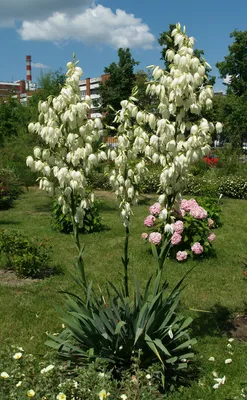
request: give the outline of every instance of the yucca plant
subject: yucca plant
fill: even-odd
[[[183,289],[182,285],[184,278],[179,282],[169,295],[167,282],[161,284],[161,270],[155,278],[150,277],[142,295],[139,283],[136,279],[133,301],[124,295],[124,288],[119,290],[110,282],[108,286],[106,299],[102,294],[97,295],[92,288],[92,283],[88,286],[86,298],[66,293],[66,310],[61,317],[67,328],[58,336],[50,335],[51,339],[46,344],[55,348],[62,357],[78,363],[88,363],[98,359],[105,360],[117,375],[131,366],[133,354],[141,348],[141,362],[140,367],[146,368],[155,363],[159,362],[161,366],[163,387],[167,387],[175,381],[179,382],[193,355],[191,347],[197,340],[190,339],[188,328],[191,323],[192,319],[183,317],[178,311],[178,307]]]

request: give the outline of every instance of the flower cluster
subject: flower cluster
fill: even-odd
[[[138,155],[142,155],[156,164],[158,163],[163,167],[160,176],[160,189],[162,193],[159,199],[161,205],[171,207],[176,199],[179,200],[181,192],[185,186],[190,165],[209,153],[210,149],[211,134],[215,131],[220,132],[223,126],[219,122],[215,125],[201,116],[203,108],[211,109],[212,105],[213,92],[211,87],[204,85],[207,63],[198,59],[193,52],[194,39],[186,35],[178,23],[172,33],[172,41],[176,50],[168,49],[166,53],[167,60],[171,63],[168,71],[156,66],[149,66],[152,70],[152,80],[147,85],[147,94],[158,99],[158,108],[156,114],[139,109],[135,92],[129,100],[124,100],[121,104],[122,108],[115,117],[118,124],[118,146],[121,154],[116,158],[119,174],[115,173],[112,178],[117,188],[117,194],[122,194],[130,184],[126,166],[136,162]],[[138,167],[141,171],[145,171],[144,157]],[[132,169],[133,178],[137,184],[139,180],[139,174],[135,175]],[[187,116],[192,113],[195,117],[193,122]],[[130,192],[134,196],[133,184]]]
[[[150,215],[147,216],[144,221],[144,226],[153,229],[149,236],[145,231],[142,235],[142,239],[159,246],[162,242],[162,237],[165,239],[169,239],[171,243],[170,255],[175,257],[179,261],[185,261],[189,254],[196,256],[207,253],[211,246],[211,242],[215,240],[216,236],[211,230],[215,224],[212,218],[208,218],[208,212],[194,199],[187,200],[183,199],[170,210],[164,208],[158,203],[153,204],[149,209]]]
[[[123,117],[122,112],[116,115],[116,122],[119,123],[117,138],[117,151],[113,150],[108,150],[108,158],[114,161],[115,165],[115,169],[112,170],[110,177],[110,183],[116,195],[120,200],[121,214],[124,226],[128,228],[131,212],[131,204],[137,203],[139,193],[138,188],[142,177],[146,171],[146,167],[145,160],[139,158],[139,151],[135,144],[135,137],[130,119],[127,119],[126,115]],[[125,100],[121,102],[123,108],[129,104],[137,110],[137,107]],[[125,118],[125,122],[123,123],[122,118]]]
[[[72,61],[67,64],[66,82],[59,95],[55,97],[50,96],[47,101],[39,102],[39,121],[35,123],[30,123],[28,128],[30,133],[35,133],[40,136],[44,143],[44,148],[36,147],[34,150],[34,156],[28,156],[26,162],[29,167],[43,176],[39,180],[40,188],[45,190],[52,195],[56,194],[59,202],[62,206],[63,213],[72,215],[74,219],[78,224],[83,225],[83,220],[85,213],[85,209],[89,208],[93,201],[93,196],[88,195],[87,177],[101,161],[107,158],[106,154],[97,144],[103,132],[103,128],[101,119],[97,118],[93,120],[89,118],[91,99],[87,95],[85,101],[81,101],[79,86],[79,80],[82,74],[81,68],[77,66],[77,62]]]
[[[150,400],[157,400],[157,384],[153,382],[152,376],[150,374],[150,369],[135,369],[135,379],[138,384],[137,388],[132,379],[133,373],[132,368],[126,371],[121,380],[117,379],[107,370],[105,370],[106,364],[98,362],[90,364],[86,366],[78,366],[73,368],[73,374],[70,367],[62,364],[55,359],[53,354],[47,354],[43,357],[26,353],[22,347],[11,346],[1,351],[0,358],[0,399],[38,399],[43,400],[47,399],[62,400],[84,399],[93,400],[98,399],[100,400],[112,398],[122,400],[132,399],[135,395],[136,390],[138,387],[138,392],[142,397],[147,395]]]

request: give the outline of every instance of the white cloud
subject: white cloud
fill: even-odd
[[[112,10],[101,5],[84,10],[83,12],[72,15],[65,12],[56,12],[46,19],[41,19],[32,21],[28,20],[24,21],[18,32],[23,40],[58,41],[78,40],[86,43],[97,44],[106,44],[111,45],[117,48],[122,47],[127,47],[151,48],[155,39],[149,30],[149,28],[141,19],[137,18],[132,14],[127,14],[125,11],[118,9],[113,14]]]
[[[35,68],[40,68],[45,69],[50,68],[50,67],[44,64],[37,62],[39,63],[33,63],[32,61],[31,66]]]
[[[69,14],[77,12],[82,12],[88,7],[92,4],[92,0],[25,0],[0,0],[0,26],[7,26],[11,27],[14,26],[15,21],[32,20],[39,18],[41,19],[49,17],[52,13],[57,12],[65,12]]]

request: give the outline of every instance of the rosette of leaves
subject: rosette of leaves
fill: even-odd
[[[88,286],[85,298],[66,292],[66,311],[61,311],[66,328],[57,336],[50,335],[51,340],[47,340],[46,344],[56,349],[61,357],[76,363],[88,363],[100,359],[106,361],[117,376],[130,367],[132,361],[133,353],[141,349],[140,368],[147,368],[157,362],[161,365],[163,387],[168,388],[172,385],[181,383],[186,375],[188,364],[194,355],[191,346],[196,343],[196,339],[191,339],[189,335],[189,329],[192,319],[183,317],[178,311],[181,296],[183,289],[182,285],[184,277],[169,294],[167,281],[161,284],[161,271],[159,271],[154,280],[150,277],[142,294],[139,283],[136,279],[133,300],[125,296],[124,288],[119,290],[110,282],[107,291],[107,296],[99,295],[92,289],[92,283]],[[86,288],[77,280],[82,289]]]

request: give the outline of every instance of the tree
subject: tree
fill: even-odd
[[[21,132],[26,131],[26,127],[30,117],[28,109],[11,96],[10,95],[6,102],[0,103],[0,147],[3,147],[5,140],[11,137],[16,136]]]
[[[231,38],[234,38],[233,44],[229,46],[228,45],[229,53],[225,58],[224,56],[224,61],[216,63],[216,66],[219,70],[221,78],[226,79],[227,89],[227,93],[231,94],[235,94],[236,96],[247,95],[247,31],[242,31],[234,30],[230,35]]]
[[[247,129],[247,31],[242,31],[234,30],[229,36],[234,39],[232,45],[228,45],[229,54],[224,57],[224,61],[215,63],[220,73],[221,78],[224,79],[227,86],[227,95],[222,99],[219,111],[221,120],[224,124],[224,132],[228,140],[232,143],[233,147],[241,147],[243,140],[243,136],[246,135]]]
[[[135,84],[134,66],[140,64],[132,58],[131,53],[129,48],[124,49],[120,48],[118,51],[118,55],[119,59],[118,63],[113,62],[107,67],[104,70],[105,73],[109,73],[110,75],[109,79],[104,82],[100,87],[101,103],[101,112],[105,113],[105,123],[108,125],[113,125],[113,121],[115,117],[115,113],[109,106],[116,110],[120,109],[120,102],[124,99],[128,99],[131,94],[132,89]]]
[[[172,31],[176,28],[176,24],[170,24],[169,26],[169,30],[161,33],[159,38],[158,40],[159,44],[163,47],[161,51],[161,60],[163,60],[165,65],[165,69],[169,71],[170,66],[170,62],[166,59],[166,51],[169,49],[174,49],[176,52],[178,49],[178,45],[174,45],[172,38]],[[213,86],[215,83],[216,77],[210,75],[211,68],[208,65],[206,68],[205,84]],[[194,49],[194,56],[198,58],[201,61],[199,62],[203,61],[204,51],[205,50]]]
[[[140,70],[136,72],[135,77],[135,85],[138,89],[138,93],[136,97],[138,98],[138,104],[141,109],[145,109],[149,111],[154,113],[157,112],[157,108],[159,103],[157,98],[151,98],[150,95],[146,93],[147,85],[150,81],[152,79],[152,75],[150,71],[150,70],[146,73],[144,70]]]

